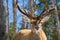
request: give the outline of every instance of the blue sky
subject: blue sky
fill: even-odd
[[[10,23],[13,22],[13,11],[12,0],[9,0],[8,4],[9,10],[9,21]],[[17,27],[15,28],[21,27],[21,24],[19,23],[22,23],[22,14],[17,10],[19,9],[16,9],[17,13],[17,18],[16,16],[17,22]],[[24,1],[19,0],[18,0],[18,4],[19,2],[21,9],[23,5],[23,2]],[[25,6],[27,4],[27,0],[26,2],[24,2]]]

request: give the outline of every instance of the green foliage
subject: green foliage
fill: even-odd
[[[52,40],[58,40],[58,35],[57,37],[58,34],[56,30],[55,29],[55,33],[54,31],[52,36],[54,39]]]
[[[38,0],[41,2],[45,3],[47,0]]]
[[[55,22],[56,24],[55,19],[53,14],[49,19],[50,20],[46,21],[43,25],[43,28],[47,36],[48,40],[57,40],[57,35],[56,26]]]
[[[58,10],[60,10],[60,5],[57,5]]]
[[[13,40],[14,36],[14,32],[13,28],[14,30],[13,23],[10,23],[9,32],[9,39],[12,40]]]
[[[60,19],[60,11],[59,13],[59,21]]]

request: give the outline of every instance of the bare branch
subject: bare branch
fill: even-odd
[[[18,4],[17,3],[17,7],[20,12],[25,15],[29,18],[33,18],[33,17],[30,12],[26,12],[25,10],[20,8]]]
[[[40,23],[43,18],[51,14],[50,12],[54,10],[56,8],[51,8],[47,10],[42,12],[37,18],[37,19],[39,22]]]

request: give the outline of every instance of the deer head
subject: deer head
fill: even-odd
[[[20,12],[26,16],[27,16],[30,21],[31,25],[31,28],[33,32],[38,32],[42,27],[41,28],[42,23],[43,23],[48,20],[51,14],[48,12],[52,12],[51,11],[55,9],[53,8],[51,8],[47,10],[44,10],[38,17],[34,15],[32,15],[29,11],[27,12],[23,9],[20,8],[18,4],[17,3],[17,7]],[[33,31],[34,30],[36,31]]]

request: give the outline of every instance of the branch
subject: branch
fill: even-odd
[[[27,12],[23,9],[20,8],[18,4],[17,3],[17,7],[20,12],[25,15],[29,18],[33,18],[34,17],[30,14],[32,13]]]
[[[42,12],[37,18],[37,19],[39,22],[40,23],[43,18],[51,14],[50,12],[54,10],[56,8],[51,8],[47,10]]]

